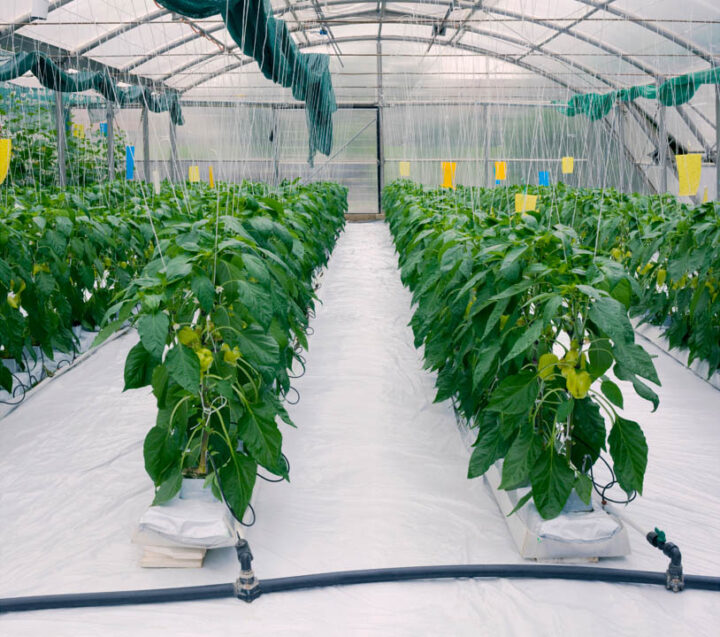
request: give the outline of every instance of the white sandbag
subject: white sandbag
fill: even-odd
[[[225,505],[218,501],[189,500],[177,497],[165,504],[150,507],[141,517],[138,528],[140,532],[149,531],[180,545],[208,548],[213,548],[233,546],[236,540],[235,532]]]

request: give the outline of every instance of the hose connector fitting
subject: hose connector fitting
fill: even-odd
[[[252,562],[253,556],[247,540],[238,537],[235,547],[240,567],[240,575],[235,583],[235,593],[238,598],[249,603],[255,600],[261,593],[259,582],[256,578],[252,566]]]
[[[671,560],[668,568],[666,572],[666,588],[675,592],[681,592],[684,588],[684,580],[682,564],[682,557],[679,547],[673,543],[666,541],[665,533],[657,528],[647,534],[647,539],[649,543],[662,551]]]

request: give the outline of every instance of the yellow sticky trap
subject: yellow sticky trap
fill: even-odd
[[[698,190],[700,182],[702,166],[702,156],[699,154],[688,154],[686,155],[676,155],[676,161],[678,170],[679,184],[679,196],[692,196],[696,194]]]
[[[208,172],[208,177],[209,187],[214,190],[215,185],[213,167],[209,165]]]
[[[562,157],[562,174],[572,174],[574,171],[574,157],[568,156],[564,156],[566,157]]]
[[[188,171],[188,178],[189,182],[194,183],[198,183],[200,180],[199,170],[199,166],[193,165],[194,166],[189,166]]]
[[[456,167],[456,162],[442,162],[442,174],[443,178],[442,187],[445,188],[454,188],[454,182]]]
[[[400,161],[399,164],[399,174],[401,178],[405,178],[410,177],[410,162],[406,161]]]
[[[709,200],[708,192],[708,188],[707,185],[704,189],[704,195],[703,193],[702,203],[707,203]]]
[[[9,139],[0,139],[0,184],[4,183],[8,173],[10,164],[12,147],[12,140],[8,138]]]
[[[515,194],[515,212],[521,212],[532,211],[536,210],[537,199],[537,195],[526,195],[521,193]]]
[[[495,169],[495,181],[502,181],[506,180],[507,172],[507,163],[504,161],[494,161]]]

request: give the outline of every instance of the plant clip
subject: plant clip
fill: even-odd
[[[235,591],[237,598],[250,603],[259,597],[262,593],[259,583],[252,568],[252,561],[253,557],[248,541],[238,536],[235,547],[240,567],[240,575],[235,583]]]

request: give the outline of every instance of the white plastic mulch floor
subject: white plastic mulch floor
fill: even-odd
[[[284,428],[284,447],[291,463],[291,483],[258,483],[256,499],[257,523],[247,531],[259,579],[326,571],[398,566],[520,562],[503,518],[483,480],[466,480],[468,456],[449,404],[433,405],[433,377],[422,369],[421,353],[412,346],[410,295],[402,286],[389,233],[383,223],[350,224],[340,239],[324,277],[307,360],[307,373],[295,383],[302,400],[290,410],[298,429]],[[147,389],[121,393],[124,356],[138,337],[128,333],[70,371],[35,391],[29,400],[0,423],[0,597],[224,583],[236,579],[238,567],[233,549],[211,551],[202,570],[140,569],[138,548],[129,541],[134,527],[152,498],[152,485],[143,468],[142,440],[154,419],[154,400]],[[720,595],[697,590],[674,595],[659,587],[542,580],[445,580],[355,586],[269,595],[249,605],[234,599],[146,606],[45,611],[0,616],[1,635],[257,635],[559,635],[562,630],[584,635],[717,635],[720,624]],[[681,547],[686,573],[720,576],[720,393],[665,355],[655,360],[663,384],[660,409],[652,415],[648,404],[628,394],[626,413],[643,424],[651,449],[645,494],[629,507],[627,515],[644,528],[660,527]],[[596,566],[664,571],[668,560],[631,529],[632,555],[625,559],[605,560]]]

